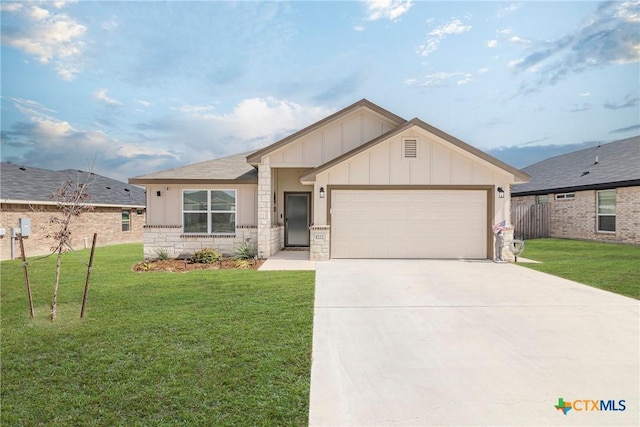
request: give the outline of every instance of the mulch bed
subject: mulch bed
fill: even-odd
[[[240,266],[238,260],[231,258],[223,258],[221,261],[209,264],[193,263],[186,259],[157,260],[137,263],[133,266],[133,270],[138,272],[155,271],[180,272],[186,272],[196,270],[245,269],[257,269],[263,264],[265,260],[248,260]]]

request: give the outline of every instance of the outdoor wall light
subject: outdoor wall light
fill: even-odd
[[[158,197],[162,196],[161,195],[161,191],[160,190],[156,191],[157,198]]]
[[[319,194],[320,198],[324,198],[325,196],[325,192],[324,187],[320,187]]]
[[[497,190],[499,197],[500,198],[504,198],[505,196],[505,192],[503,188],[502,187],[498,187]]]

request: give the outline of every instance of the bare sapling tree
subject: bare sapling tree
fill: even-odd
[[[62,253],[67,249],[71,249],[71,224],[73,219],[78,217],[84,212],[93,210],[93,206],[89,205],[90,199],[90,195],[87,190],[90,184],[89,179],[92,173],[86,173],[84,179],[79,171],[76,181],[69,180],[62,184],[49,198],[56,201],[59,210],[60,216],[55,216],[50,218],[50,222],[59,225],[59,229],[49,237],[54,238],[55,244],[52,248],[53,253],[57,253],[54,289],[50,317],[51,321],[56,320],[57,315],[58,293],[60,277]]]

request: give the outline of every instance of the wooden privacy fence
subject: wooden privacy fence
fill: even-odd
[[[511,217],[511,221],[514,226],[514,238],[519,239],[529,239],[550,237],[550,224],[549,203],[542,203],[532,205],[516,204],[512,206]]]

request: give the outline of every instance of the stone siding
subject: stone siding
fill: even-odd
[[[238,226],[234,235],[199,234],[193,235],[182,233],[182,225],[149,225],[144,227],[144,259],[156,259],[161,252],[166,252],[170,258],[189,258],[196,252],[205,248],[218,248],[224,255],[233,256],[238,245],[245,243],[255,252],[258,246],[258,230],[256,226]]]
[[[74,249],[84,249],[86,244],[90,248],[93,237],[93,233],[97,233],[97,245],[102,246],[122,243],[143,242],[143,228],[146,218],[144,209],[113,207],[96,207],[93,211],[85,212],[71,220],[71,244]],[[3,203],[0,207],[0,227],[6,229],[6,234],[0,238],[0,259],[5,260],[11,258],[11,248],[12,244],[11,233],[12,228],[18,228],[20,218],[27,217],[31,222],[31,235],[23,240],[27,257],[50,253],[52,246],[56,244],[53,239],[46,237],[59,231],[59,225],[49,221],[54,216],[61,217],[56,205],[37,205],[7,204]],[[130,210],[130,230],[122,232],[122,210]],[[20,250],[19,243],[15,239],[13,252],[14,258],[20,258]]]
[[[324,261],[330,259],[330,226],[312,226],[310,229],[310,260],[315,261]]]
[[[550,237],[631,244],[640,244],[640,186],[622,187],[616,189],[616,232],[597,232],[597,190],[575,191],[575,199],[564,199],[556,200],[554,194],[548,194],[548,202],[550,206]],[[535,204],[537,196],[513,196],[514,203]]]

